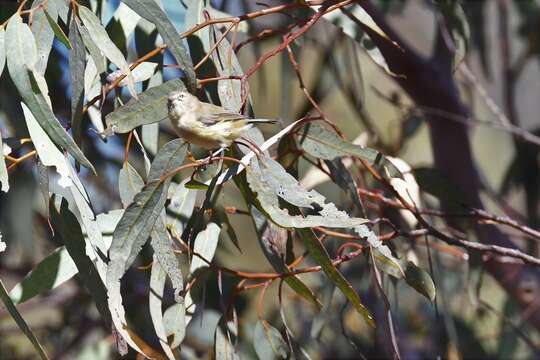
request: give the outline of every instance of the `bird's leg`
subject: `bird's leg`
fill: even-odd
[[[194,158],[194,157],[191,151],[190,145],[192,145],[188,143],[187,156],[188,160],[194,163],[198,161]]]

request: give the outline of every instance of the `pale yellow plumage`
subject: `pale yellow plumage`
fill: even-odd
[[[273,123],[277,120],[265,119],[250,119],[240,114],[229,111],[223,108],[206,102],[202,102],[196,97],[185,91],[178,91],[170,94],[168,98],[168,112],[169,118],[175,131],[188,142],[209,150],[225,147],[229,147],[236,139],[242,136],[243,132],[251,127],[253,123]]]

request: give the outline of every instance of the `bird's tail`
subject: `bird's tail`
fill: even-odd
[[[264,123],[273,124],[277,123],[281,121],[280,119],[248,119],[248,123],[252,124],[253,123]]]

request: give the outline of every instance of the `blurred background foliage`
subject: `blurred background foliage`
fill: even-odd
[[[539,224],[540,165],[537,146],[521,142],[494,126],[502,118],[532,133],[540,134],[540,66],[540,6],[538,1],[474,0],[461,2],[464,14],[454,11],[452,1],[382,0],[374,2],[397,32],[414,48],[426,56],[432,53],[438,13],[446,8],[465,44],[464,61],[454,70],[462,101],[468,105],[475,121],[469,132],[476,163],[487,186],[483,195],[490,211],[499,214],[502,202],[521,221],[536,229]],[[528,324],[509,295],[490,277],[486,275],[474,255],[433,241],[430,253],[423,238],[413,240],[399,236],[389,244],[393,251],[431,273],[438,293],[434,304],[403,282],[384,274],[383,284],[396,326],[395,330],[402,358],[537,358],[540,351],[538,332]],[[429,133],[422,114],[414,110],[416,105],[368,53],[373,47],[361,31],[340,14],[330,21],[318,24],[292,45],[309,93],[348,139],[401,159],[415,169],[430,168],[433,161]],[[316,273],[300,276],[325,304],[320,313],[284,285],[283,290],[284,306],[280,307],[278,282],[267,289],[261,313],[258,309],[258,290],[241,292],[234,306],[239,320],[238,352],[243,359],[256,357],[253,335],[260,315],[285,335],[283,318],[300,348],[295,357],[327,358],[392,357],[384,306],[374,281],[370,259],[366,256],[339,267],[380,325],[371,330],[323,274]],[[40,294],[18,308],[50,355],[54,359],[105,359],[117,357],[114,340],[78,276],[50,292]],[[9,172],[10,192],[0,194],[0,219],[2,238],[8,248],[0,256],[0,276],[8,290],[21,281],[30,270],[62,243],[50,230],[35,163],[30,159]],[[284,126],[314,111],[302,90],[285,51],[271,59],[249,79],[255,116],[282,119]],[[119,134],[104,141],[92,130],[97,125],[85,117],[82,148],[100,176],[92,176],[84,167],[80,172],[96,214],[122,208],[118,188],[118,174],[122,165],[127,134]],[[182,358],[212,358],[215,328],[221,316],[224,299],[228,299],[238,279],[210,272],[199,281],[193,293],[197,303],[204,303],[204,311],[196,313],[188,328],[182,350]],[[243,215],[228,215],[233,232],[222,231],[214,263],[228,268],[265,273],[274,271],[262,253],[252,221]],[[122,290],[132,329],[155,350],[160,348],[147,311],[150,271],[136,267],[150,264],[153,254],[147,245],[124,277]],[[130,63],[155,48],[158,35],[145,20],[137,22],[133,33],[125,35],[129,21],[119,20],[119,1],[92,0],[89,4],[96,11],[112,39]],[[67,48],[55,38],[45,74],[55,114],[63,124],[69,124],[71,87]],[[28,137],[18,94],[6,70],[0,77],[0,130],[4,139]],[[342,209],[354,212],[353,198],[307,161],[300,160],[298,178],[306,188],[315,188]],[[0,359],[32,359],[35,353],[6,310],[0,310]],[[264,53],[283,40],[278,36],[247,43],[236,52],[244,71]],[[273,14],[250,21],[246,34],[238,32],[237,44],[265,29],[282,29],[290,23],[290,16]],[[251,0],[215,0],[212,7],[234,15],[259,10],[265,6]],[[186,9],[181,0],[161,0],[164,10],[180,32],[186,30]],[[396,209],[371,205],[367,218],[387,218],[407,229],[407,221]],[[245,204],[236,186],[226,185],[218,201],[222,206],[245,209]],[[368,190],[380,187],[364,171],[353,164],[350,171]],[[20,4],[4,0],[0,4],[0,23],[6,21]],[[159,124],[159,146],[176,137],[166,121]],[[144,174],[144,158],[134,145],[128,157],[133,166]],[[72,196],[57,184],[57,176],[51,172],[50,192],[68,198]],[[329,235],[324,244],[332,255],[344,241]],[[181,75],[177,68],[159,66],[165,81]],[[534,252],[537,246],[518,234],[511,234],[517,243]],[[168,64],[175,62],[168,50],[150,61]],[[111,94],[100,111],[105,115],[116,106]],[[436,208],[438,199],[422,192],[422,202]],[[12,146],[14,157],[28,152],[28,145]],[[299,241],[294,241],[294,254],[301,255],[305,250]],[[163,302],[173,304],[172,292],[168,292]],[[139,92],[150,85],[147,80],[137,85]],[[199,191],[197,206],[201,205],[205,191]],[[377,229],[382,233],[392,229],[382,224]],[[118,95],[126,99],[130,96],[125,88]],[[275,129],[264,127],[264,134],[270,136]],[[359,41],[353,43],[340,29]],[[238,239],[239,252],[230,237]],[[417,179],[421,189],[429,193],[422,182]],[[276,5],[279,1],[266,1],[266,5]],[[305,265],[317,265],[308,258]],[[58,23],[68,33],[65,22]]]

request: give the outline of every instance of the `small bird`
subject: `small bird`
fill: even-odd
[[[238,113],[233,112],[212,104],[200,101],[198,98],[186,91],[174,91],[168,97],[168,116],[176,132],[188,142],[207,150],[211,150],[228,147],[239,138],[241,138],[244,132],[253,126],[254,123],[274,123],[278,120],[272,119],[250,119]]]

